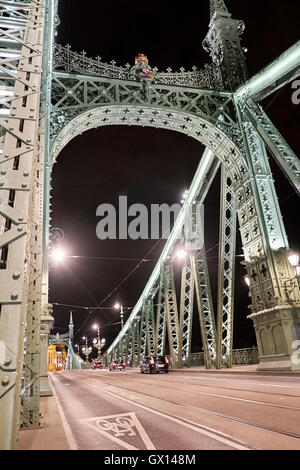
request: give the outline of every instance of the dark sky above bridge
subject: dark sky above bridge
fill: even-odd
[[[53,226],[64,229],[65,237],[61,244],[69,254],[81,256],[142,259],[155,246],[156,241],[99,241],[96,237],[96,209],[100,203],[117,203],[118,196],[127,195],[130,203],[143,203],[149,207],[153,203],[169,203],[180,202],[182,192],[190,185],[203,150],[199,143],[183,135],[163,130],[115,126],[89,131],[73,140],[61,153],[53,171]],[[85,50],[89,57],[101,56],[104,62],[115,60],[117,65],[134,64],[135,56],[141,52],[147,55],[151,66],[163,71],[170,67],[177,72],[181,66],[190,71],[193,65],[200,67],[211,61],[200,45],[208,30],[209,16],[209,1],[187,1],[182,4],[168,1],[161,2],[121,1],[105,2],[60,0],[59,11],[61,22],[58,32],[57,42],[71,45],[73,50],[79,52]],[[120,329],[119,320],[118,312],[108,309],[118,300],[128,307],[134,306],[154,266],[154,261],[142,263],[121,287],[112,292],[137,265],[136,261],[81,259],[67,259],[61,266],[52,266],[50,276],[50,302],[94,307],[108,297],[102,305],[103,309],[89,315],[88,310],[74,309],[76,343],[84,336],[93,337],[91,325],[96,322],[100,323],[103,335],[109,345]],[[227,5],[234,18],[244,20],[246,25],[243,44],[248,50],[247,56],[249,77],[266,66],[299,39],[299,18],[296,12],[297,1],[267,0],[227,0]],[[300,155],[299,132],[299,108],[292,103],[291,85],[266,100],[263,106],[296,153]],[[248,292],[243,280],[245,272],[237,261],[234,347],[248,347],[256,344],[252,324],[247,318]],[[218,177],[210,190],[205,206],[206,220],[206,245],[208,252],[213,295],[217,290],[216,281],[218,242],[219,181]],[[271,162],[277,191],[292,249],[300,248],[298,229],[299,200],[275,165]],[[69,307],[54,306],[55,326],[53,333],[66,331],[69,318]],[[196,318],[193,337],[193,351],[200,351],[201,343],[198,324]],[[153,261],[159,256],[164,243],[160,243],[149,256]],[[238,254],[242,253],[238,234]]]

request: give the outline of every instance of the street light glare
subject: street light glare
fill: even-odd
[[[293,267],[297,267],[299,264],[299,255],[295,254],[291,254],[288,258],[288,259],[290,263]]]
[[[184,260],[186,258],[187,254],[187,252],[183,249],[179,249],[176,253],[176,257],[180,260]]]
[[[65,257],[65,255],[62,249],[54,249],[52,252],[52,256],[55,261],[58,262],[62,262]]]
[[[116,303],[114,306],[115,309],[118,310],[119,310],[121,306],[120,303]]]

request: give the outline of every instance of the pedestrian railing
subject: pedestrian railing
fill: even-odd
[[[232,365],[245,365],[258,364],[259,360],[258,347],[249,348],[239,349],[233,350],[232,355]],[[204,352],[198,353],[193,353],[188,357],[183,359],[182,363],[183,367],[205,366]]]

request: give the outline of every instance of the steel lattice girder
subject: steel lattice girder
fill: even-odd
[[[281,168],[295,190],[300,196],[300,161],[282,136],[278,131],[270,119],[266,114],[260,105],[256,104],[253,100],[248,100],[248,104],[244,108],[245,112],[251,123],[257,131],[271,152],[276,161]]]
[[[219,251],[218,290],[217,334],[217,359],[216,364],[219,369],[224,365],[232,368],[233,327],[234,317],[234,293],[236,245],[236,232],[237,218],[236,211],[235,196],[232,183],[224,167],[222,167],[221,184],[221,193]]]
[[[159,355],[163,355],[165,351],[166,331],[166,309],[165,294],[164,283],[163,268],[163,264],[160,269],[159,284],[158,300],[156,320],[155,345],[155,354]]]
[[[181,287],[180,310],[180,315],[179,338],[179,357],[180,365],[182,360],[184,360],[188,358],[191,352],[192,328],[193,313],[194,299],[194,279],[192,267],[191,262],[191,258],[188,256],[182,269]]]
[[[205,248],[204,244],[202,249],[194,251],[191,255],[191,261],[195,285],[201,334],[202,338],[203,351],[204,351],[206,367],[210,368],[215,364],[217,352],[217,339],[213,305],[211,293],[208,269]]]
[[[164,278],[165,299],[166,305],[166,315],[168,334],[169,344],[169,348],[170,354],[175,362],[176,363],[178,359],[179,355],[179,331],[178,312],[174,278],[173,265],[165,262],[163,274]]]
[[[1,79],[4,84],[4,101],[0,103],[9,111],[1,113],[0,127],[5,133],[1,143],[0,166],[1,173],[0,190],[1,207],[0,212],[0,243],[2,267],[0,284],[5,287],[5,294],[0,288],[0,339],[5,348],[5,358],[1,357],[1,373],[6,375],[1,384],[0,416],[6,427],[0,433],[0,449],[15,449],[19,426],[21,385],[24,339],[24,327],[26,323],[26,345],[23,420],[24,426],[35,426],[39,424],[40,324],[42,264],[43,178],[43,143],[42,131],[39,127],[40,95],[42,74],[45,0],[38,0],[34,2],[0,2],[0,37],[2,42],[8,40],[12,50],[8,55],[0,51],[0,69]]]
[[[155,267],[153,272],[143,292],[135,306],[132,313],[126,323],[123,329],[108,350],[109,351],[113,349],[126,331],[131,328],[136,318],[140,316],[143,300],[147,298],[155,285],[157,284],[163,266],[174,246],[181,237],[185,212],[185,208],[183,208],[175,223],[170,236],[165,246],[158,262]],[[186,204],[190,204],[201,193],[205,197],[208,187],[202,183],[204,182],[211,181],[217,170],[219,163],[212,152],[206,149],[202,157],[194,179],[191,186],[189,194],[186,201]]]
[[[235,93],[235,97],[243,102],[247,102],[248,98],[253,98],[256,102],[260,101],[281,88],[293,80],[300,76],[300,41],[298,41],[267,67],[265,68],[245,83],[241,85]]]

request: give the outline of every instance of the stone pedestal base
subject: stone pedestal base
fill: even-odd
[[[300,370],[300,307],[283,306],[279,306],[253,314],[248,317],[253,320],[255,329],[259,353],[260,362],[257,368],[258,371],[269,370]]]
[[[49,381],[48,377],[40,377],[40,396],[43,397],[48,396],[52,396],[53,394]]]

